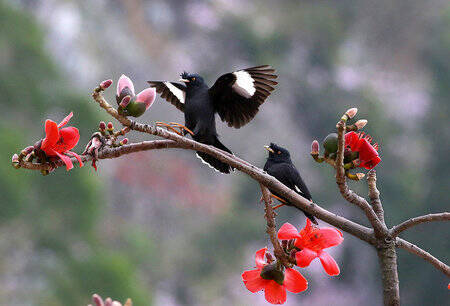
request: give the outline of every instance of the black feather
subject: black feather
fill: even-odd
[[[289,188],[293,190],[305,198],[312,201],[312,198],[310,193],[299,172],[292,162],[289,151],[273,143],[271,143],[269,147],[274,152],[270,152],[267,160],[264,166],[264,170]],[[301,210],[314,224],[318,224],[314,216],[302,210]],[[286,205],[291,205],[288,201],[275,192],[269,189],[273,194],[281,198],[287,203]]]

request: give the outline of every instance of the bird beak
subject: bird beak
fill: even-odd
[[[180,82],[189,83],[190,81],[186,79],[179,79]]]
[[[268,146],[267,145],[263,147],[265,148],[265,149],[272,153],[275,153],[273,149],[272,149]]]

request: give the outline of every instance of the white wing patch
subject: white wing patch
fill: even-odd
[[[251,97],[255,94],[256,90],[255,86],[254,85],[254,80],[249,73],[243,70],[235,72],[232,73],[236,76],[236,80],[232,87],[238,93],[246,98],[250,98]]]
[[[164,84],[180,102],[184,104],[185,102],[185,95],[186,95],[184,91],[179,89],[169,82],[164,82]]]
[[[299,188],[296,184],[295,187],[295,189],[299,194],[304,195],[304,194]]]
[[[216,169],[204,160],[203,159],[198,153],[196,153],[196,157],[200,159],[202,163],[206,165],[215,171],[219,173],[220,173],[220,171]]]

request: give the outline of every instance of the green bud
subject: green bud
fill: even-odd
[[[277,262],[273,262],[273,263],[265,265],[262,269],[260,275],[263,279],[272,280],[273,280],[279,284],[282,285],[284,281],[284,272],[280,270],[277,266]]]
[[[337,133],[332,133],[325,137],[325,138],[323,141],[323,146],[325,149],[326,154],[329,154],[336,153],[338,149],[338,137]]]

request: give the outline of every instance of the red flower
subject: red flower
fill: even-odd
[[[264,267],[268,267],[269,263],[264,259],[267,248],[263,248],[256,252],[255,257],[256,269],[243,272],[242,277],[244,283],[247,289],[253,293],[264,290],[265,294],[265,298],[269,303],[276,304],[283,304],[286,300],[286,290],[287,290],[293,293],[299,293],[306,290],[308,285],[307,280],[297,271],[288,267],[284,272],[276,271],[281,278],[279,277],[275,280],[268,277],[263,278],[263,271]]]
[[[53,120],[47,119],[45,125],[45,130],[46,136],[43,140],[41,146],[41,150],[43,150],[47,156],[51,157],[53,156],[57,156],[63,160],[66,165],[66,169],[69,170],[73,168],[73,164],[69,156],[63,154],[69,154],[75,157],[78,161],[81,168],[83,164],[79,155],[75,153],[70,151],[70,150],[76,146],[79,140],[80,136],[78,129],[73,127],[60,128],[66,125],[73,115],[72,111],[67,117],[65,117],[61,123],[57,125]]]
[[[359,159],[360,163],[359,166],[370,170],[376,166],[381,160],[378,153],[378,144],[371,145],[372,139],[370,136],[363,133],[357,133],[353,131],[345,134],[345,144],[348,149],[349,147],[351,151],[359,153]]]
[[[338,245],[343,242],[343,236],[341,232],[333,228],[321,228],[313,227],[309,218],[305,227],[299,233],[294,226],[289,223],[285,223],[278,231],[278,239],[287,240],[296,239],[294,244],[300,251],[296,252],[295,255],[298,266],[303,268],[309,266],[312,260],[318,257],[319,258],[326,273],[332,276],[338,275],[340,271],[338,266],[334,259],[327,253],[323,251],[324,249]]]

